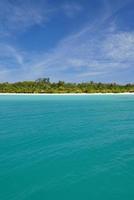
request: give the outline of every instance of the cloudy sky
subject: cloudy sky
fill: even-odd
[[[49,77],[53,81],[61,80],[75,82],[89,81],[114,82],[123,83],[134,82],[134,0],[0,0],[0,82],[10,82],[26,80],[34,80],[40,77]]]

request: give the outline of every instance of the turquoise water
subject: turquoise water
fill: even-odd
[[[91,200],[134,200],[134,96],[130,95],[120,95],[118,96],[0,96],[0,200]]]

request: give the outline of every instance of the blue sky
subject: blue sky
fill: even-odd
[[[134,0],[0,0],[0,82],[12,82],[26,80],[34,80],[40,77],[49,77],[53,81],[62,80],[72,82],[93,81],[126,83],[130,82],[134,82],[134,8]]]

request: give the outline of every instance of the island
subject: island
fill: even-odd
[[[8,82],[0,83],[0,93],[33,93],[37,94],[48,93],[82,93],[107,93],[134,93],[134,84],[132,83],[125,84],[109,83],[103,83],[99,82],[97,83],[92,81],[86,82],[76,83],[60,81],[56,82],[51,82],[49,78],[40,78],[34,81],[26,81],[10,83]]]

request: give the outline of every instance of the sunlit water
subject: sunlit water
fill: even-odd
[[[104,96],[0,96],[0,200],[91,200],[134,200],[134,95],[129,95],[109,96]]]

